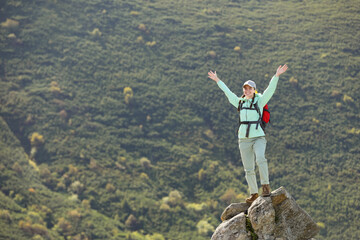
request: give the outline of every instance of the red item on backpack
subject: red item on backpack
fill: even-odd
[[[270,113],[268,109],[268,105],[266,104],[263,109],[263,111],[262,120],[266,123],[268,123],[270,120]]]

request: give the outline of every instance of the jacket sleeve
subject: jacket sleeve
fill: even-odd
[[[266,105],[273,95],[276,89],[279,78],[280,77],[276,77],[276,75],[274,75],[271,80],[268,86],[264,92],[259,100],[259,107],[262,108]]]
[[[220,80],[220,81],[217,82],[217,84],[222,91],[224,92],[227,97],[229,101],[234,107],[238,108],[239,101],[240,99],[237,95],[232,92],[231,91],[225,84],[225,83]]]

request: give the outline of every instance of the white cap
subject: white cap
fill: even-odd
[[[254,88],[255,89],[256,89],[256,85],[254,81],[250,80],[247,81],[243,84],[243,88],[246,84],[247,85]]]

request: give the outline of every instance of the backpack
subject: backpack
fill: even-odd
[[[248,125],[246,133],[246,137],[249,137],[250,125],[253,124],[257,124],[256,127],[257,130],[259,125],[260,125],[264,132],[265,134],[265,129],[267,125],[270,121],[270,112],[268,108],[268,104],[266,104],[263,108],[263,112],[262,116],[257,102],[255,103],[254,104],[255,94],[253,98],[252,97],[252,102],[250,106],[250,108],[246,108],[242,107],[243,103],[242,99],[241,101],[240,99],[238,107],[238,112],[243,109],[254,110],[256,110],[259,115],[259,119],[256,121],[241,121],[239,113],[239,124],[237,129],[237,133],[238,135],[238,131],[241,124],[246,124]],[[254,105],[254,109],[253,107]]]

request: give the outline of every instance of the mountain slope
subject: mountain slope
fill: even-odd
[[[220,90],[206,75],[208,70],[216,70],[220,78],[236,93],[240,96],[242,82],[252,78],[263,92],[279,64],[287,63],[290,69],[281,77],[276,93],[269,103],[273,119],[267,131],[270,178],[273,187],[284,185],[299,203],[322,227],[318,239],[356,238],[360,234],[355,223],[359,220],[357,185],[359,178],[359,76],[359,7],[356,1],[227,1],[168,1],[162,0],[140,1],[70,1],[38,1],[30,2],[22,1],[6,1],[0,5],[0,79],[1,115],[13,133],[6,132],[5,123],[1,130],[4,136],[15,135],[17,144],[4,147],[2,154],[3,171],[1,185],[5,205],[2,209],[11,209],[11,204],[29,211],[29,205],[14,200],[19,192],[25,202],[33,201],[29,189],[38,187],[50,192],[39,198],[50,201],[56,192],[62,207],[70,192],[86,203],[124,236],[131,231],[140,239],[158,232],[168,239],[207,239],[218,224],[221,211],[229,202],[242,200],[248,193],[236,140],[237,113]],[[13,165],[18,160],[26,167],[25,153],[36,162],[40,173],[30,169],[32,178],[14,174]],[[59,211],[47,227],[55,238],[62,237],[52,229],[68,209]],[[80,224],[78,232],[70,232],[71,237],[84,231],[85,237],[100,238],[86,232]],[[17,186],[24,178],[29,185]],[[10,154],[13,148],[18,150],[20,155]],[[19,216],[13,224],[19,226]],[[113,238],[123,238],[114,233]]]

